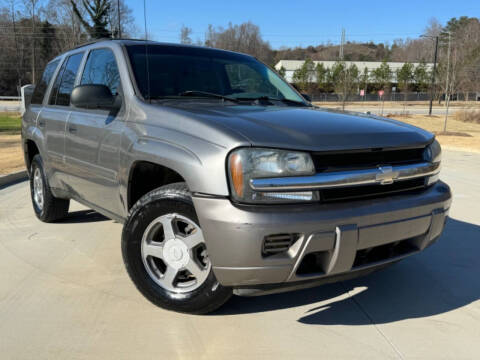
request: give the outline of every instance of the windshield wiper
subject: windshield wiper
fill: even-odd
[[[181,96],[199,96],[215,98],[226,100],[238,103],[240,101],[236,99],[226,96],[219,94],[201,91],[193,90],[189,90],[183,92],[178,95]]]
[[[285,98],[282,99],[269,97],[270,96],[259,96],[261,97],[249,98],[237,98],[240,100],[255,101],[259,101],[263,100],[268,101],[280,101],[287,104],[297,105],[302,106],[306,106],[310,107],[311,105],[308,104],[303,102],[289,99]]]

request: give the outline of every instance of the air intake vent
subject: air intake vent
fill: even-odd
[[[298,240],[300,234],[276,234],[274,235],[270,235],[265,237],[264,239],[262,252],[263,256],[268,256],[277,254],[285,252]]]

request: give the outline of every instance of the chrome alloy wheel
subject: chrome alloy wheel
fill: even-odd
[[[199,226],[191,220],[178,214],[172,213],[158,217],[150,223],[143,234],[141,246],[141,253],[144,266],[151,279],[164,289],[179,293],[189,292],[198,288],[204,283],[208,276],[211,266],[206,250],[203,234]]]
[[[34,201],[39,210],[41,211],[43,210],[44,202],[43,178],[40,169],[37,167],[34,172],[33,179],[33,195]]]

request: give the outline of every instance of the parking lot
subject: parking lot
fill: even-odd
[[[60,223],[44,224],[36,219],[31,207],[28,183],[24,182],[0,189],[0,358],[11,359],[74,359],[191,358],[200,359],[273,358],[316,358],[403,358],[456,359],[477,358],[480,353],[480,191],[480,154],[444,151],[442,178],[451,185],[454,196],[448,224],[440,241],[422,253],[367,277],[297,292],[253,298],[234,298],[218,312],[205,316],[190,316],[165,311],[150,304],[135,288],[124,269],[120,248],[121,225],[73,202],[69,218]]]

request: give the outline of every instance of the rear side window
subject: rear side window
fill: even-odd
[[[60,60],[55,60],[47,65],[43,73],[42,77],[40,81],[35,88],[31,100],[31,104],[42,104],[45,93],[50,82],[58,65]]]
[[[81,84],[95,84],[106,85],[110,90],[113,95],[117,95],[120,82],[120,77],[117,64],[113,52],[108,49],[99,49],[91,51],[88,57],[81,80]]]
[[[84,53],[76,53],[78,54],[71,55],[64,63],[61,68],[59,73],[56,78],[50,99],[49,104],[53,105],[57,105],[70,106],[70,96],[73,89],[74,84],[77,72],[81,62]]]

